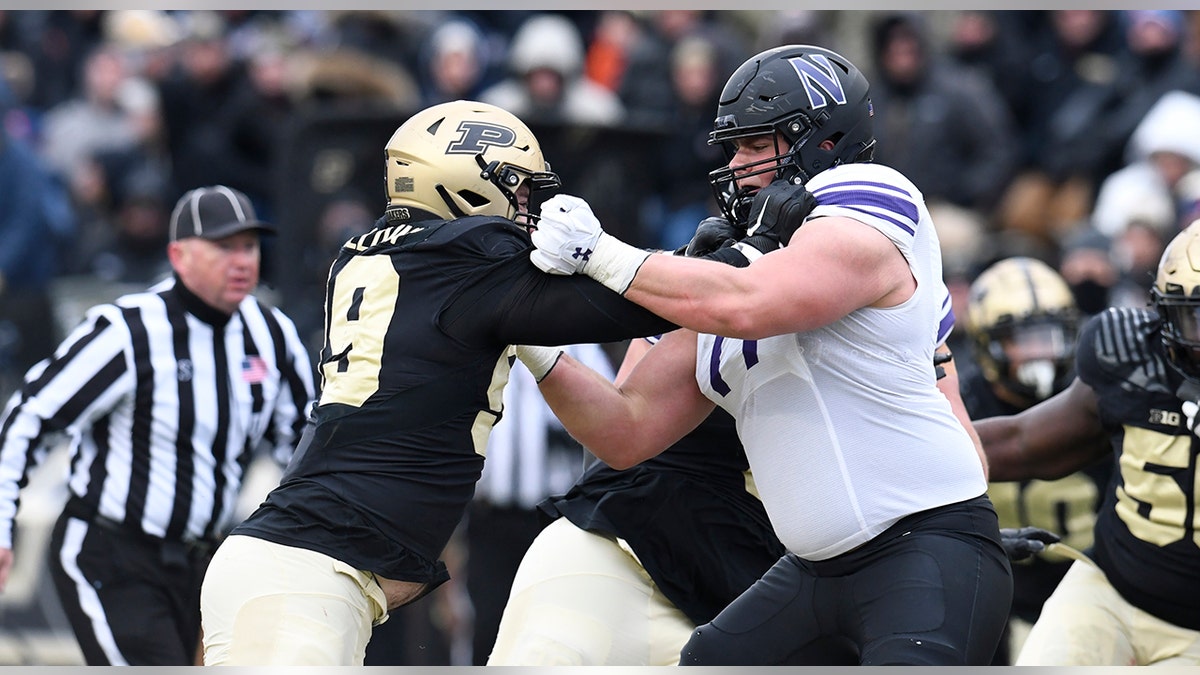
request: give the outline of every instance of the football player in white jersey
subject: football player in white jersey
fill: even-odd
[[[583,273],[686,329],[666,334],[619,387],[552,349],[518,348],[518,354],[541,379],[541,390],[568,430],[610,465],[620,469],[656,455],[694,427],[718,405],[733,415],[768,516],[787,552],[771,570],[710,622],[698,627],[681,653],[681,664],[798,664],[828,662],[831,648],[861,664],[988,664],[996,648],[1008,613],[1013,582],[977,448],[936,386],[933,358],[945,295],[938,240],[920,191],[892,168],[870,163],[874,141],[868,83],[858,68],[833,51],[793,44],[759,53],[734,72],[723,90],[711,140],[731,150],[729,166],[712,173],[715,191],[729,220],[751,224],[741,252],[757,259],[744,268],[638,250],[604,233],[585,201],[564,194],[545,202],[531,259],[544,271],[561,274]],[[775,238],[783,248],[754,257],[755,237]]]

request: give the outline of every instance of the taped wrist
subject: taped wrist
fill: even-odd
[[[519,345],[515,347],[516,355],[539,383],[546,377],[556,364],[560,356],[564,353],[562,349],[555,347]]]
[[[601,233],[590,259],[583,269],[584,273],[617,293],[622,294],[627,290],[640,267],[651,254],[651,252],[629,245],[606,233]]]

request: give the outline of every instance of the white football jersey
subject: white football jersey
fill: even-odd
[[[702,392],[735,417],[761,497],[780,540],[798,557],[815,560],[831,558],[859,546],[909,514],[983,495],[987,488],[981,464],[970,439],[936,385],[932,353],[954,323],[942,274],[938,239],[919,190],[893,168],[875,164],[850,164],[823,171],[807,184],[819,202],[810,217],[845,216],[867,224],[886,234],[904,255],[918,285],[912,298],[891,308],[862,308],[822,328],[758,340],[745,340],[699,335],[696,376]]]

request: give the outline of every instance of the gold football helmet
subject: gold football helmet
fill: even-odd
[[[1153,306],[1163,321],[1161,335],[1171,363],[1188,379],[1200,380],[1200,220],[1196,220],[1176,235],[1167,245],[1160,260],[1151,294]]]
[[[396,130],[386,145],[386,180],[389,205],[386,211],[390,220],[407,219],[406,208],[420,209],[448,219],[472,215],[492,215],[514,220],[521,216],[531,223],[533,218],[528,212],[528,193],[517,191],[525,185],[530,192],[559,187],[561,183],[557,175],[551,172],[537,140],[525,124],[512,114],[496,106],[472,101],[459,100],[433,106],[416,113]]]
[[[1064,279],[1052,268],[1039,260],[1027,257],[1011,257],[995,263],[978,276],[970,288],[968,302],[968,331],[976,350],[975,357],[986,379],[1031,404],[1044,399],[1064,389],[1073,377],[1073,364],[1080,317],[1074,298]]]

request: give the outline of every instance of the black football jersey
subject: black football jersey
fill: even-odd
[[[995,482],[989,484],[989,492],[1002,528],[1039,527],[1061,535],[1064,543],[1078,550],[1089,551],[1093,544],[1093,532],[1096,519],[1111,473],[1111,460],[1105,459],[1070,475],[1056,480],[1034,480]],[[1014,583],[1012,614],[1032,623],[1036,620],[1045,601],[1057,586],[1071,564],[1072,560],[1040,554],[1012,564]],[[966,366],[959,370],[963,402],[972,420],[1019,413],[1022,409],[998,398],[991,385],[978,367]]]
[[[403,223],[378,222],[373,230],[344,244],[330,271],[327,287],[325,341],[320,360],[322,390],[307,431],[280,484],[235,532],[325,553],[357,567],[392,579],[440,583],[448,577],[439,557],[469,502],[482,469],[488,434],[502,413],[502,392],[514,359],[509,345],[605,342],[660,333],[674,326],[585,277],[545,275],[528,260],[532,245],[526,230],[502,218],[477,216],[448,221],[434,219]]]
[[[1098,394],[1100,418],[1110,437],[1117,469],[1096,523],[1094,558],[1116,590],[1130,603],[1162,619],[1186,628],[1200,631],[1200,534],[1197,530],[1197,501],[1200,478],[1197,471],[1198,440],[1179,394],[1184,378],[1170,366],[1159,334],[1160,318],[1149,309],[1111,308],[1092,318],[1083,329],[1077,355],[1078,376]]]
[[[668,599],[697,625],[706,623],[759,578],[786,552],[774,533],[761,501],[747,490],[746,479],[748,464],[731,416],[718,408],[698,427],[661,454],[627,470],[616,470],[599,462],[588,468],[567,494],[545,500],[539,507],[550,517],[565,517],[582,529],[603,532],[623,538],[638,557],[651,578]]]

